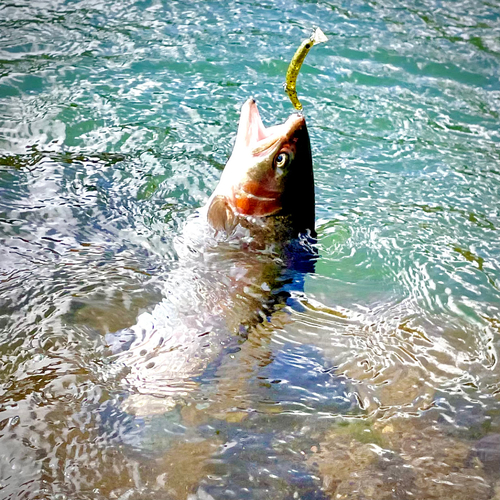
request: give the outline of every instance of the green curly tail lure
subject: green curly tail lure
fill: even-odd
[[[289,65],[286,76],[285,87],[285,91],[288,95],[295,109],[300,111],[303,107],[298,98],[296,90],[296,84],[297,78],[304,60],[309,51],[314,44],[319,43],[326,42],[328,39],[321,30],[320,28],[316,28],[313,32],[310,38],[303,41],[295,53]]]

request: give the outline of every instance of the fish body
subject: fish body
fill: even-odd
[[[216,365],[225,354],[247,338],[255,325],[268,321],[270,316],[284,301],[291,286],[300,286],[305,271],[310,271],[314,252],[309,244],[314,232],[314,181],[309,137],[304,117],[295,113],[283,124],[267,128],[263,125],[255,100],[249,99],[243,106],[234,149],[217,186],[208,203],[188,220],[176,243],[179,263],[166,280],[163,300],[150,312],[140,315],[135,326],[107,337],[108,342],[115,353],[116,361],[126,372],[124,382],[136,393],[174,401],[190,392],[207,367]],[[134,413],[142,413],[135,407]]]

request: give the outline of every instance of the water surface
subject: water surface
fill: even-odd
[[[274,2],[38,1],[0,2],[0,450],[1,498],[136,499],[246,499],[409,498],[488,499],[499,489],[500,375],[497,358],[500,345],[500,6],[490,1],[302,1]],[[231,151],[241,104],[253,94],[268,126],[285,120],[292,108],[281,86],[293,51],[314,25],[319,25],[331,41],[310,51],[298,80],[298,92],[307,117],[315,164],[319,256],[314,273],[305,274],[303,290],[295,290],[295,307],[281,309],[269,323],[255,327],[237,349],[197,380],[197,389],[172,409],[143,417],[126,410],[130,395],[113,366],[105,335],[133,325],[140,313],[151,310],[164,298],[164,284],[178,264],[173,241],[189,215],[208,198]]]

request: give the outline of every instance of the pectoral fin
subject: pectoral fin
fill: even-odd
[[[237,224],[237,217],[234,213],[225,196],[217,195],[212,200],[208,208],[207,215],[208,223],[217,231],[225,231],[227,235],[232,234]]]

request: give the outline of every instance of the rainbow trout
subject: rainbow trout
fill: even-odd
[[[300,288],[305,273],[313,270],[314,252],[310,244],[314,231],[315,210],[313,170],[309,136],[304,116],[294,113],[282,124],[270,127],[264,127],[255,100],[249,99],[243,106],[234,149],[225,167],[218,185],[206,205],[190,218],[176,244],[180,264],[170,273],[164,288],[164,299],[152,311],[140,315],[134,327],[106,337],[110,346],[116,354],[117,365],[124,369],[124,382],[136,395],[131,412],[152,414],[151,397],[157,398],[163,411],[168,404],[174,404],[198,385],[198,379],[210,368],[213,372],[227,353],[245,341],[256,325],[271,321],[272,314],[284,304],[292,288]],[[141,402],[137,394],[148,395],[147,403]],[[143,411],[141,405],[149,407]]]

